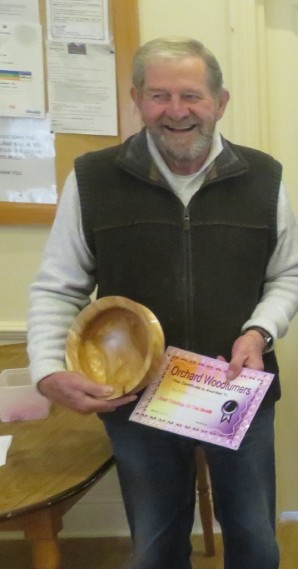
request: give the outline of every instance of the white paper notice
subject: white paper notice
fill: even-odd
[[[11,444],[12,440],[12,435],[8,435],[4,436],[0,436],[0,466],[4,466],[6,463],[6,461],[7,453]]]
[[[44,117],[45,111],[42,40],[42,27],[38,24],[28,24],[6,23],[0,22],[0,115],[12,117],[33,117],[37,118]]]
[[[0,21],[10,21],[8,22],[17,21],[22,22],[27,21],[32,23],[34,22],[38,23],[39,21],[38,0],[20,0],[16,1],[10,0],[0,0]]]
[[[103,43],[109,43],[108,6],[108,0],[47,0],[47,8],[48,22],[49,38],[60,40]]]
[[[0,118],[0,201],[55,204],[57,200],[55,173],[55,160],[54,135],[50,131],[48,119],[16,119]]]
[[[115,54],[107,47],[91,44],[84,44],[57,42],[48,42],[48,78],[49,102],[52,130],[62,133],[66,132],[70,133],[102,135],[117,135],[117,110],[116,87]]]

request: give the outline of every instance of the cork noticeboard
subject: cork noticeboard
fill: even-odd
[[[115,44],[118,118],[118,136],[102,136],[56,133],[55,140],[56,159],[55,163],[58,195],[61,191],[66,177],[73,166],[73,162],[75,157],[88,151],[107,147],[120,143],[140,128],[140,120],[130,97],[131,75],[131,64],[134,53],[139,44],[138,0],[109,0],[110,19]],[[8,224],[12,225],[22,224],[31,225],[52,223],[56,210],[56,205],[24,203],[0,202],[0,224]],[[46,0],[39,0],[40,17],[44,30],[46,19]]]

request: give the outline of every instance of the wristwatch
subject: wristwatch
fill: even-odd
[[[271,348],[273,344],[273,338],[271,334],[268,331],[261,327],[257,326],[250,326],[244,330],[243,334],[250,330],[255,330],[259,332],[262,336],[264,341],[264,346],[263,353],[267,353]]]

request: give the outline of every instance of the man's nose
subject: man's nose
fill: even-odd
[[[170,100],[168,102],[166,110],[167,116],[176,120],[179,120],[189,115],[189,109],[186,103],[182,100],[180,96],[172,96]]]

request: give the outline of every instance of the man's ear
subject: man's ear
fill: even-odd
[[[222,117],[225,111],[227,105],[229,101],[230,97],[229,91],[226,89],[222,89],[219,95],[218,100],[218,107],[217,120],[220,120]]]
[[[136,105],[138,109],[140,109],[141,99],[141,97],[137,90],[134,86],[132,86],[130,92],[131,97]]]

